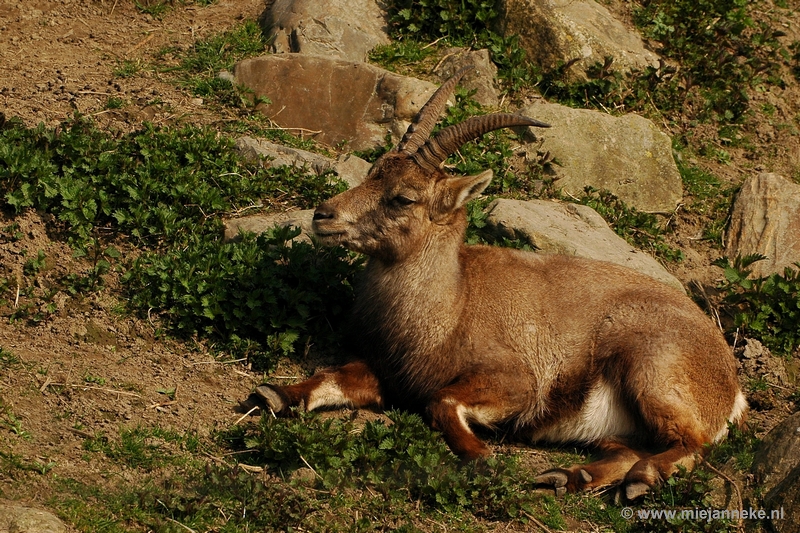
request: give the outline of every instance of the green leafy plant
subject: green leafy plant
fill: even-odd
[[[680,70],[672,68],[660,69],[648,68],[640,80],[647,85],[656,106],[663,112],[680,109],[684,113],[690,113],[702,120],[713,118],[725,122],[741,122],[749,106],[747,88],[761,82],[779,83],[777,65],[782,61],[781,46],[777,39],[783,34],[764,23],[757,23],[751,15],[751,4],[745,0],[644,0],[635,14],[635,21],[648,37],[659,41],[665,46],[659,53],[680,63]]]
[[[5,427],[17,436],[27,439],[31,439],[31,434],[23,428],[22,422],[19,417],[16,416],[12,410],[11,406],[6,404],[0,396],[0,427]]]
[[[668,245],[664,240],[663,231],[655,215],[643,212],[628,206],[609,191],[598,191],[591,187],[585,187],[583,196],[578,199],[578,203],[591,207],[601,215],[606,220],[616,233],[638,248],[651,252],[656,256],[669,261],[683,261],[683,252]]]
[[[21,360],[14,354],[10,351],[0,347],[0,369],[7,370],[18,368],[21,364]]]
[[[755,336],[773,351],[785,354],[789,354],[800,345],[800,264],[795,264],[796,268],[786,267],[782,275],[775,273],[768,276],[752,278],[751,264],[766,258],[758,253],[736,258],[732,262],[726,257],[719,259],[713,263],[724,270],[725,281],[721,283],[719,287],[723,294],[723,307],[733,318],[733,327],[740,328],[744,334]]]
[[[329,339],[336,338],[330,325],[340,323],[353,299],[353,278],[358,271],[359,260],[353,258],[342,248],[325,248],[302,242],[289,242],[301,232],[295,228],[275,228],[261,236],[243,235],[240,242],[225,244],[205,236],[188,239],[187,246],[162,254],[148,254],[138,259],[123,279],[131,290],[132,303],[140,309],[159,309],[178,332],[191,333],[198,331],[227,338],[250,339],[262,345],[255,353],[268,353],[268,360],[255,360],[256,366],[270,368],[278,356],[293,353],[297,342],[309,335],[322,335]]]
[[[126,465],[132,468],[139,468],[145,470],[150,470],[169,463],[184,462],[179,451],[195,452],[199,443],[197,436],[191,433],[183,434],[170,430],[157,427],[122,428],[119,440],[113,440],[101,434],[86,438],[83,443],[83,449],[92,452],[101,452],[112,460]]]
[[[110,110],[115,109],[120,109],[126,105],[126,101],[122,98],[116,97],[109,97],[106,102],[105,108]]]
[[[495,457],[465,466],[451,453],[438,434],[427,427],[419,416],[397,411],[387,413],[391,423],[387,424],[381,421],[369,422],[356,432],[352,422],[329,418],[325,420],[314,414],[298,413],[296,418],[278,419],[265,415],[257,429],[247,429],[223,436],[250,451],[249,459],[283,472],[289,472],[305,467],[313,468],[318,484],[327,490],[370,489],[392,499],[417,501],[422,506],[447,512],[470,511],[473,515],[490,519],[511,519],[519,517],[542,497],[532,495],[528,488],[530,483],[511,458]]]
[[[139,11],[142,13],[150,15],[157,19],[161,19],[165,13],[169,11],[171,6],[171,2],[167,0],[144,0],[141,2],[135,0],[134,3]]]
[[[240,161],[234,150],[231,140],[220,137],[211,129],[186,126],[175,129],[157,129],[150,125],[118,139],[100,131],[89,120],[78,117],[54,130],[46,130],[43,125],[29,130],[16,121],[0,132],[0,193],[16,211],[31,207],[51,212],[66,225],[78,244],[90,242],[95,226],[113,226],[128,233],[141,243],[152,245],[164,240],[171,241],[182,235],[202,231],[205,225],[216,227],[215,213],[230,209],[238,202],[252,201],[291,178],[285,170],[274,171],[283,175],[282,180],[269,180],[271,171]]]
[[[736,530],[736,525],[733,520],[724,518],[708,520],[679,512],[685,510],[691,512],[698,509],[706,510],[713,507],[711,497],[713,487],[711,482],[716,475],[701,464],[691,472],[679,466],[681,470],[645,496],[634,512],[635,520],[631,523],[630,532],[671,532],[675,531],[694,532],[731,532]],[[674,511],[673,515],[664,514],[665,511]],[[649,518],[644,518],[644,513],[649,513]]]
[[[191,50],[181,59],[179,66],[167,69],[178,73],[179,85],[189,90],[196,96],[213,99],[222,104],[239,108],[250,108],[258,103],[246,90],[234,86],[230,81],[219,76],[220,71],[231,70],[234,64],[243,59],[264,53],[267,44],[261,29],[256,21],[248,20],[239,26],[229,31],[196,42]]]
[[[494,30],[500,13],[496,2],[485,0],[393,0],[388,6],[390,28],[394,38],[404,50],[420,49],[421,44],[446,38],[451,45],[488,49],[494,62],[498,67],[498,76],[507,89],[516,90],[524,86],[532,85],[536,80],[517,36],[503,36]],[[386,52],[382,56],[385,61]]]

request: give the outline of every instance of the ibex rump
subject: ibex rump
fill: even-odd
[[[420,112],[398,147],[377,160],[364,183],[321,204],[314,214],[314,232],[323,243],[342,245],[370,257],[354,310],[362,349],[360,359],[340,367],[321,371],[308,380],[289,386],[261,385],[256,392],[276,414],[286,414],[292,406],[304,405],[307,410],[337,406],[398,406],[424,411],[455,453],[470,460],[491,452],[469,427],[504,424],[534,441],[569,442],[599,446],[604,458],[589,464],[551,470],[536,479],[562,492],[623,483],[627,498],[635,498],[675,472],[679,464],[691,468],[706,445],[724,438],[728,421],[740,421],[747,407],[737,383],[735,359],[721,333],[687,296],[649,277],[612,264],[568,256],[536,254],[488,246],[464,246],[463,237],[467,223],[464,206],[491,182],[491,170],[476,176],[454,177],[440,169],[445,158],[466,142],[492,130],[510,126],[547,126],[524,116],[502,114],[475,117],[428,138],[462,71],[443,85]]]

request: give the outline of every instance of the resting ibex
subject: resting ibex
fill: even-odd
[[[451,176],[442,170],[443,161],[465,143],[489,131],[511,126],[548,126],[524,116],[500,113],[471,118],[428,137],[463,71],[445,83],[424,106],[398,146],[375,162],[364,183],[321,204],[315,211],[313,225],[318,240],[366,254],[370,257],[354,310],[362,350],[359,359],[341,367],[320,371],[308,380],[290,386],[262,385],[255,391],[275,414],[287,414],[292,406],[304,405],[307,410],[335,406],[370,407],[396,406],[423,411],[454,452],[467,460],[488,455],[491,449],[472,432],[471,426],[504,426],[533,441],[596,445],[604,455],[593,463],[548,471],[536,479],[560,493],[621,483],[627,497],[633,499],[675,472],[680,464],[690,469],[707,445],[726,437],[728,421],[739,422],[748,407],[736,379],[736,364],[728,344],[710,319],[684,294],[642,274],[612,264],[563,255],[546,255],[488,246],[466,246],[463,241],[466,226],[465,203],[479,195],[492,179],[491,170],[475,176]]]

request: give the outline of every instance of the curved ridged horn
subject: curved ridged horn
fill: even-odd
[[[446,104],[447,100],[454,90],[456,85],[465,74],[475,67],[465,67],[456,72],[452,77],[439,87],[417,114],[395,150],[409,154],[413,154],[426,142],[438,120],[440,115]]]
[[[520,115],[504,113],[497,113],[493,114],[471,117],[463,122],[450,126],[439,131],[436,136],[429,140],[412,155],[416,162],[430,171],[439,168],[444,161],[466,143],[483,135],[488,132],[507,127],[522,126],[550,127],[550,125],[534,119]]]

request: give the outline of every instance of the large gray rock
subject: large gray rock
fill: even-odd
[[[505,35],[519,35],[521,45],[534,62],[548,69],[576,60],[568,72],[575,78],[584,78],[586,69],[597,63],[603,63],[607,56],[613,57],[612,68],[620,71],[640,70],[650,66],[657,67],[659,58],[656,54],[646,49],[639,35],[630,31],[605,8],[592,0],[500,0],[501,15],[500,28]]]
[[[248,137],[242,137],[236,141],[237,148],[243,157],[253,160],[262,159],[268,167],[274,168],[288,166],[304,169],[319,175],[332,170],[339,178],[346,182],[349,188],[359,185],[365,178],[372,164],[352,154],[347,154],[340,156],[335,160],[315,153],[270,142],[265,140]]]
[[[65,525],[54,515],[48,511],[31,508],[11,501],[0,500],[0,532],[19,533],[62,533],[66,531]]]
[[[538,139],[536,143],[529,144],[527,150],[535,159],[537,152],[548,152],[557,162],[550,166],[556,179],[555,186],[574,196],[581,196],[586,186],[608,190],[629,205],[641,211],[657,213],[672,213],[682,198],[682,181],[673,157],[670,138],[656,127],[651,121],[634,114],[617,117],[591,110],[575,109],[560,105],[540,102],[521,110],[522,114],[549,123],[552,128],[532,130]]]
[[[462,79],[458,85],[475,93],[471,97],[481,105],[488,107],[497,107],[500,102],[495,84],[495,79],[497,75],[497,68],[491,60],[489,51],[485,49],[477,50],[472,50],[464,48],[452,48],[447,50],[445,55],[434,71],[443,83],[463,67],[473,67]]]
[[[762,441],[753,461],[752,471],[758,484],[766,493],[764,500],[764,510],[783,510],[783,517],[770,521],[773,529],[779,533],[800,533],[800,413],[795,413],[773,428]]]
[[[770,491],[764,500],[765,506],[769,513],[777,513],[775,518],[769,517],[770,524],[777,533],[800,533],[800,465],[791,471],[783,480]]]
[[[725,254],[732,259],[739,255],[743,256],[755,253],[765,255],[767,259],[754,263],[752,267],[753,276],[766,276],[773,273],[783,273],[784,268],[800,261],[800,186],[776,174],[764,173],[746,179],[735,202],[729,227]]]
[[[312,136],[315,140],[332,146],[346,144],[349,149],[362,150],[382,146],[388,133],[399,139],[404,132],[404,128],[437,88],[433,84],[412,78],[398,75],[368,64],[299,54],[278,54],[244,60],[236,65],[234,74],[236,83],[251,89],[257,97],[268,97],[272,104],[259,104],[258,108],[280,126]]]
[[[223,221],[224,232],[223,237],[224,242],[238,242],[241,238],[241,232],[260,234],[265,232],[276,226],[285,227],[297,227],[301,229],[301,234],[295,238],[305,242],[310,242],[310,237],[313,233],[312,225],[314,209],[294,211],[242,217]]]
[[[542,252],[573,255],[611,262],[636,270],[683,291],[683,285],[651,256],[633,247],[613,232],[602,217],[588,206],[539,200],[525,201],[498,199],[487,208],[487,225],[500,235],[513,239],[518,238],[523,239]]]
[[[754,457],[752,471],[758,484],[768,493],[789,475],[795,468],[800,467],[800,411],[790,416],[771,430],[763,439]]]
[[[385,12],[375,0],[329,0],[322,2],[315,0],[275,0],[264,19],[266,34],[272,38],[272,51],[278,53],[289,52],[328,56],[353,61],[365,61],[368,52],[376,46],[390,43],[389,37],[386,32]]]

